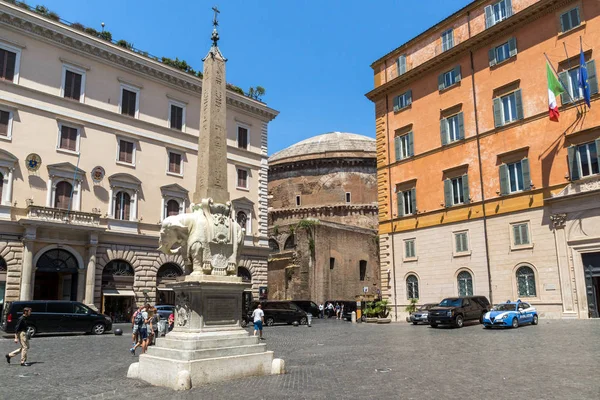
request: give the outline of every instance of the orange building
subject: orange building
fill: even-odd
[[[418,298],[420,303],[436,302],[447,296],[478,294],[487,296],[495,303],[517,298],[526,299],[538,308],[541,315],[550,318],[597,318],[600,301],[600,110],[595,60],[600,50],[600,2],[593,0],[477,0],[373,63],[375,88],[366,95],[375,103],[382,291],[394,306],[396,318],[401,318],[410,298]],[[548,90],[545,53],[567,91],[559,98],[560,122],[551,122],[548,110]],[[580,44],[583,49],[591,94],[591,109],[585,105],[577,84]]]

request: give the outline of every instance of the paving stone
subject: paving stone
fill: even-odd
[[[600,399],[600,382],[596,377],[600,352],[600,320],[580,321],[541,320],[539,326],[526,326],[513,330],[484,330],[480,324],[472,324],[460,329],[438,329],[401,323],[385,325],[357,324],[334,320],[313,320],[313,327],[281,325],[265,327],[267,349],[275,351],[275,357],[285,359],[287,371],[286,375],[249,378],[199,387],[183,393],[159,387],[150,388],[143,382],[126,378],[127,369],[137,358],[129,354],[131,328],[124,323],[117,326],[125,330],[124,336],[60,335],[41,335],[32,339],[29,359],[34,365],[28,369],[20,367],[16,358],[10,366],[3,362],[0,367],[0,399],[19,397],[41,399],[129,399],[133,398],[206,399],[246,398],[261,399],[480,399],[484,398],[505,399]],[[1,338],[0,355],[13,350],[15,345],[10,338]]]

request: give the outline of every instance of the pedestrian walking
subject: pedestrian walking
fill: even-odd
[[[156,307],[151,307],[151,311],[149,314],[150,321],[149,334],[150,332],[149,344],[153,344],[152,345],[156,344],[156,339],[158,336],[158,323],[160,319],[160,316]]]
[[[343,315],[344,313],[344,305],[345,304],[341,303],[340,310],[340,319],[344,319]]]
[[[168,330],[169,332],[173,329],[174,325],[174,313],[171,313],[168,318]]]
[[[148,337],[148,327],[150,324],[150,320],[148,314],[148,310],[150,309],[150,305],[146,304],[142,310],[137,316],[135,321],[138,326],[138,341],[135,346],[130,349],[131,354],[135,357],[135,351],[138,347],[142,347],[142,354],[147,351],[149,335]]]
[[[264,312],[260,303],[256,306],[258,307],[253,311],[252,316],[254,324],[254,332],[253,336],[256,336],[258,330],[260,340],[264,340],[263,335]]]
[[[132,328],[132,347],[134,347],[138,341],[138,331],[139,327],[136,323],[136,318],[139,313],[141,313],[143,306],[139,306],[132,316],[131,320]]]
[[[14,342],[20,344],[20,348],[10,353],[6,354],[7,363],[11,363],[11,358],[21,353],[21,366],[29,367],[31,364],[27,362],[27,358],[29,347],[29,339],[28,328],[29,330],[28,318],[31,313],[31,308],[25,307],[22,315],[19,319],[16,325],[15,330],[15,335]]]
[[[340,319],[340,307],[339,303],[336,303],[335,308],[335,314],[337,319]]]
[[[330,301],[327,305],[327,314],[328,318],[331,318],[333,314],[334,310],[334,307],[332,303]]]
[[[322,319],[324,318],[324,307],[323,303],[320,303],[318,309],[319,307],[319,318]]]

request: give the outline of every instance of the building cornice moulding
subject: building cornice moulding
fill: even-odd
[[[202,80],[156,61],[147,58],[103,40],[92,37],[67,26],[40,18],[32,13],[4,3],[0,3],[0,23],[4,26],[28,35],[51,43],[102,61],[132,72],[191,93],[200,98],[202,87]],[[259,102],[227,90],[227,104],[244,109],[269,121],[275,118],[279,112],[266,106]]]
[[[267,212],[273,216],[279,216],[312,215],[323,214],[338,211],[347,211],[355,213],[378,213],[378,208],[377,204],[365,204],[357,205],[339,204],[337,205],[327,205],[319,206],[299,207],[289,208],[271,209]]]

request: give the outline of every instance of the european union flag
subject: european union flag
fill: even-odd
[[[578,85],[582,92],[585,102],[590,109],[590,86],[588,80],[588,75],[587,68],[583,51],[581,48],[580,55],[580,63],[578,81]]]

